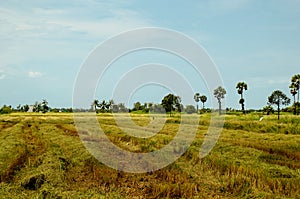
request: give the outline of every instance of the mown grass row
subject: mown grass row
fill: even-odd
[[[190,147],[181,158],[167,167],[156,171],[143,174],[130,174],[114,170],[97,161],[84,147],[78,135],[72,119],[72,115],[67,114],[45,115],[36,115],[27,114],[23,115],[2,116],[0,120],[0,170],[1,174],[0,193],[1,197],[24,198],[102,198],[138,198],[142,197],[153,198],[244,198],[295,198],[300,195],[300,181],[299,154],[300,138],[298,134],[286,134],[282,132],[271,131],[266,133],[257,130],[257,125],[263,125],[258,128],[265,128],[277,122],[271,118],[265,118],[264,123],[258,123],[253,115],[248,119],[229,116],[226,121],[229,125],[224,130],[217,144],[208,156],[202,159],[199,158],[199,150],[205,136],[210,117],[206,115],[201,116],[196,138]],[[108,137],[116,144],[124,149],[136,152],[149,152],[162,147],[170,142],[176,133],[180,124],[179,118],[169,118],[161,131],[150,139],[135,138],[127,135],[118,128],[111,115],[98,115],[99,123]],[[134,117],[134,122],[145,128],[150,121],[148,115]],[[254,131],[247,130],[250,122],[254,123]],[[289,126],[290,118],[280,124]],[[233,129],[237,125],[245,126],[244,129]],[[128,126],[129,129],[137,129],[133,126]],[[88,134],[90,132],[80,132]]]

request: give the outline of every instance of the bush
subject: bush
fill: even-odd
[[[196,113],[196,110],[194,106],[192,105],[187,105],[185,109],[186,113],[190,114],[195,113]]]
[[[8,106],[4,105],[0,110],[0,114],[8,114],[12,112],[12,110],[11,106]]]

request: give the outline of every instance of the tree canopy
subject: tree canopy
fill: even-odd
[[[268,102],[271,104],[273,104],[277,106],[278,115],[278,119],[279,121],[280,110],[280,106],[282,105],[286,105],[290,104],[290,100],[283,92],[279,90],[275,90],[268,98]]]
[[[169,94],[165,96],[162,100],[161,104],[166,111],[166,112],[170,112],[171,114],[171,112],[176,110],[177,111],[181,112],[181,98],[178,96],[176,96],[172,94]]]
[[[225,89],[220,86],[218,87],[214,90],[214,94],[215,98],[217,98],[219,106],[219,115],[221,115],[221,100],[225,97],[226,91]]]

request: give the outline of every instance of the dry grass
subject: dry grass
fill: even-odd
[[[181,158],[167,167],[153,172],[141,174],[130,174],[114,170],[97,161],[84,147],[75,128],[71,114],[14,114],[10,115],[0,116],[0,198],[142,198],[297,198],[300,194],[300,149],[299,118],[291,116],[282,116],[282,120],[278,123],[275,116],[266,116],[262,122],[258,122],[259,115],[236,116],[234,115],[226,116],[225,128],[217,144],[210,154],[203,159],[199,159],[199,151],[209,124],[210,115],[202,115],[200,121],[196,138],[190,147]],[[138,152],[147,152],[159,149],[169,143],[175,135],[180,125],[180,117],[168,118],[162,129],[151,138],[136,138],[125,134],[116,124],[111,114],[98,114],[99,122],[104,131],[113,143],[127,150]],[[150,132],[154,130],[147,127],[151,118],[147,115],[132,115],[134,123]],[[90,136],[88,131],[80,131],[81,135],[86,136],[85,141],[96,142],[98,138]],[[138,130],[136,126],[125,126],[130,130]],[[190,120],[192,124],[193,115]]]

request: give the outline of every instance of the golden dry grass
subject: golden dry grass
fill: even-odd
[[[199,160],[199,151],[209,124],[210,115],[201,115],[196,138],[188,150],[177,161],[162,169],[152,172],[141,174],[132,174],[114,170],[97,161],[85,148],[80,139],[74,124],[72,114],[13,114],[0,116],[0,197],[5,198],[296,198],[300,196],[300,118],[288,115],[282,116],[282,120],[278,122],[275,116],[267,116],[262,122],[258,122],[260,115],[237,116],[233,115],[227,116],[224,128],[218,142],[209,155]],[[157,150],[170,142],[176,133],[180,124],[179,116],[168,118],[161,131],[154,136],[148,139],[135,138],[124,133],[116,124],[112,115],[108,114],[98,114],[97,118],[105,133],[113,143],[127,150],[135,152],[147,152]],[[136,124],[151,132],[152,129],[147,129],[147,125],[151,119],[148,115],[130,115]],[[138,127],[132,126],[127,126],[128,129],[134,131]],[[87,141],[94,142],[93,137],[87,137]],[[89,132],[81,131],[81,135],[88,135]],[[190,116],[192,121],[194,116]]]

